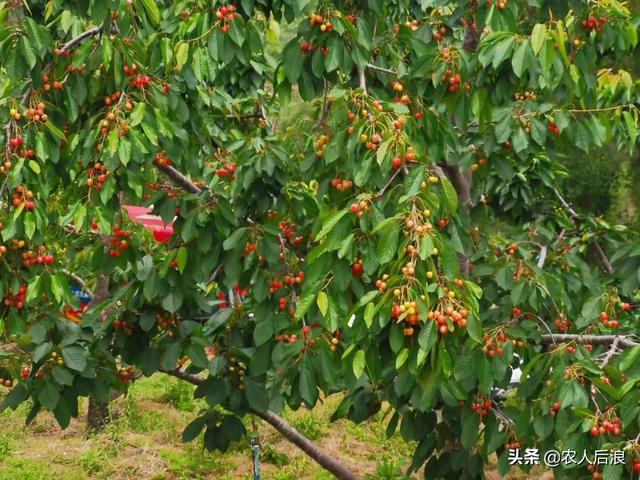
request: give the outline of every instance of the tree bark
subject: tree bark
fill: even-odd
[[[460,205],[464,207],[465,209],[470,210],[472,205],[471,200],[472,175],[471,171],[463,173],[457,166],[444,164],[440,166],[435,166],[440,175],[445,176],[450,180],[456,191]],[[459,254],[460,270],[463,276],[468,277],[470,272],[470,261],[468,256],[464,254]]]
[[[305,437],[292,426],[279,416],[272,411],[262,412],[252,410],[251,413],[268,423],[292,443],[303,451],[318,464],[337,478],[341,480],[359,480],[358,476],[348,469],[343,461],[331,454],[325,451],[309,439]],[[197,375],[185,373],[178,369],[170,371],[162,371],[165,373],[188,382],[195,385],[200,384],[205,380]]]
[[[111,418],[109,404],[100,404],[90,395],[87,416],[87,429],[93,432],[97,432],[103,429],[104,426],[110,423]]]
[[[87,429],[94,432],[100,431],[106,425],[110,422],[111,418],[110,413],[109,404],[99,404],[93,397],[89,396],[89,401],[87,415]],[[92,300],[92,303],[97,303],[107,299],[109,296],[109,278],[104,274],[100,274],[97,281],[96,291]],[[105,321],[108,312],[102,312],[101,317],[102,321]]]

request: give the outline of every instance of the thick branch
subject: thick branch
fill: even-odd
[[[336,457],[321,449],[313,442],[304,436],[279,416],[272,411],[262,412],[252,410],[251,413],[259,417],[274,428],[292,443],[302,450],[321,466],[340,480],[358,480],[358,476],[353,473],[344,466],[343,462],[339,461]],[[175,370],[162,372],[186,381],[195,385],[203,383],[204,379],[196,375],[190,374],[183,372],[179,369],[173,369]]]
[[[609,345],[617,342],[618,346],[622,348],[629,348],[640,344],[635,341],[635,337],[628,335],[624,336],[612,335],[589,335],[567,334],[555,334],[551,335],[542,335],[541,338],[543,344],[547,345],[555,343],[572,342],[581,344],[600,345]]]
[[[80,43],[85,40],[101,34],[103,30],[102,26],[96,27],[90,29],[86,31],[74,38],[70,40],[66,43],[60,48],[60,54],[64,53]]]
[[[202,190],[196,186],[193,182],[175,168],[171,166],[157,166],[162,171],[172,180],[179,186],[189,193],[198,194],[202,192]]]

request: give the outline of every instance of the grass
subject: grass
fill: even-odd
[[[0,434],[0,480],[140,480],[253,480],[252,452],[248,441],[235,445],[225,454],[206,452],[198,440],[185,445],[181,440],[182,430],[205,405],[202,401],[193,399],[193,387],[178,380],[157,375],[135,383],[126,397],[118,399],[112,408],[114,419],[101,433],[86,435],[84,418],[74,419],[67,430],[61,430],[51,415],[43,412],[28,428],[23,425],[29,406],[24,404],[15,412],[6,412],[0,415],[3,428]],[[285,412],[283,417],[302,433],[316,442],[326,451],[343,459],[365,480],[406,480],[404,473],[413,453],[414,445],[406,443],[397,435],[388,440],[385,435],[387,419],[381,414],[359,425],[343,420],[332,423],[330,417],[341,400],[337,396],[327,399],[312,412],[304,409]],[[263,480],[331,480],[331,476],[266,424],[259,424],[258,430],[261,447],[261,469]],[[86,413],[86,401],[80,409]],[[250,420],[246,427],[252,431]],[[422,478],[419,474],[411,478]]]

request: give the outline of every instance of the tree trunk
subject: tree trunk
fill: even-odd
[[[111,418],[110,413],[109,404],[100,404],[93,398],[89,396],[89,402],[87,416],[87,429],[94,432],[100,431],[106,425],[110,422]]]

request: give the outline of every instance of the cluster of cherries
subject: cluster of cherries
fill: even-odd
[[[86,181],[87,187],[91,188],[95,187],[98,191],[102,190],[104,183],[110,177],[110,173],[106,166],[100,162],[96,162],[93,167],[89,168],[88,173],[88,177]]]
[[[288,285],[301,284],[304,279],[304,272],[300,272],[295,276],[286,275],[280,280],[273,280],[269,289],[269,293],[273,294],[279,291],[284,285]]]
[[[555,323],[557,329],[561,332],[565,332],[569,330],[571,326],[571,321],[565,317],[561,314],[560,316],[556,318],[554,323]]]
[[[448,32],[447,28],[443,26],[441,26],[438,30],[433,36],[433,37],[438,43],[444,40],[444,39]]]
[[[330,341],[330,351],[335,352],[340,342],[340,339],[342,335],[340,331],[336,331]]]
[[[9,294],[4,300],[4,306],[14,307],[18,309],[24,309],[27,292],[28,285],[24,284],[19,287],[18,293],[14,294]]]
[[[114,228],[112,237],[110,239],[110,243],[112,248],[109,252],[109,256],[115,257],[119,257],[122,253],[128,249],[130,245],[127,239],[131,234],[129,231],[117,228]]]
[[[122,367],[118,368],[118,376],[120,381],[125,384],[129,384],[134,377],[135,377],[136,373],[135,367],[131,366],[126,366],[128,367]]]
[[[62,81],[54,80],[50,82],[49,76],[45,74],[42,79],[43,81],[43,89],[48,92],[52,90],[60,90],[64,89],[65,83]],[[72,52],[65,51],[65,56],[70,56]]]
[[[224,22],[222,26],[220,27],[222,32],[225,33],[229,32],[230,26],[230,22],[234,22],[235,18],[236,7],[233,5],[226,6],[221,6],[216,12],[216,18]]]
[[[591,32],[595,30],[599,33],[601,33],[604,27],[607,23],[607,18],[603,16],[598,18],[592,15],[590,17],[582,22],[582,27]]]
[[[380,279],[376,280],[375,285],[379,292],[383,293],[387,290],[388,286],[387,281],[389,277],[389,275],[388,274],[384,274],[382,278],[383,279]]]
[[[133,325],[129,322],[125,320],[118,318],[113,321],[112,324],[113,327],[116,332],[122,332],[126,335],[128,336],[132,335],[133,331]]]
[[[591,436],[596,437],[607,434],[615,436],[620,436],[622,433],[622,423],[621,419],[617,417],[613,417],[608,420],[603,420],[601,423],[597,418],[595,421],[593,426],[591,430]]]
[[[555,122],[553,121],[549,121],[547,128],[548,128],[549,132],[553,134],[554,135],[559,136],[561,133],[559,128]]]
[[[39,102],[35,107],[36,108],[32,107],[27,110],[27,116],[31,121],[36,122],[42,122],[44,123],[48,121],[48,115],[44,111],[46,107],[43,102]],[[15,114],[14,117],[15,119]]]
[[[560,409],[561,407],[561,403],[558,401],[557,401],[553,403],[550,408],[549,413],[552,417],[555,417]]]
[[[447,69],[441,77],[441,83],[448,84],[448,91],[452,93],[458,92],[460,90],[462,77],[458,72],[454,74],[451,69]],[[470,91],[470,83],[465,83],[463,88],[465,92]]]
[[[516,440],[512,442],[508,442],[504,444],[504,448],[508,450],[517,450],[521,448],[521,443],[517,440]]]
[[[483,350],[486,354],[488,358],[500,357],[504,355],[506,345],[510,342],[516,347],[520,348],[524,347],[525,343],[523,340],[510,339],[502,332],[498,332],[497,334],[492,336],[488,335],[484,335],[483,340],[484,343]]]
[[[154,161],[157,166],[162,167],[166,167],[171,165],[172,163],[171,159],[167,155],[166,151],[162,150],[156,154],[155,159]]]
[[[248,256],[252,253],[257,253],[258,249],[258,244],[249,242],[250,243],[247,243],[243,252],[243,256],[247,257]]]
[[[478,401],[473,403],[471,408],[473,412],[477,414],[480,420],[487,416],[492,406],[492,400],[489,398],[485,399],[481,399]]]
[[[315,44],[311,44],[307,42],[303,42],[300,48],[302,53],[304,54],[311,53],[315,53],[315,51],[319,48],[321,49],[321,53],[325,56],[328,55],[329,51],[328,47]]]
[[[216,175],[219,177],[224,178],[229,177],[235,181],[236,177],[235,172],[237,168],[237,164],[236,162],[232,162],[227,165],[228,166],[223,166],[217,169],[216,170]]]
[[[323,32],[329,32],[333,31],[333,26],[331,22],[327,20],[326,22],[323,16],[316,14],[311,14],[309,22],[311,27],[318,26],[319,30]]]
[[[353,203],[351,206],[351,210],[358,218],[362,218],[365,214],[371,210],[371,203],[365,200],[361,200],[361,201]]]
[[[321,134],[317,139],[315,143],[315,150],[316,148],[315,154],[317,158],[322,158],[324,155],[324,149],[326,145],[330,138],[327,134]]]
[[[533,101],[537,100],[537,95],[532,91],[527,90],[523,93],[517,92],[514,95],[515,100],[518,101]]]
[[[53,255],[47,254],[45,246],[38,247],[38,253],[31,250],[22,253],[22,260],[25,267],[28,268],[32,267],[34,265],[50,265],[55,262],[55,258]]]
[[[12,137],[9,141],[9,146],[13,149],[17,149],[21,147],[24,143],[24,139],[23,139],[22,135],[18,134],[18,135]]]
[[[0,378],[0,385],[8,388],[12,388],[14,384],[13,380],[8,378],[6,379]]]
[[[460,328],[466,328],[468,321],[468,313],[466,309],[462,308],[458,308],[454,305],[448,305],[446,306],[439,306],[438,310],[429,312],[427,318],[436,322],[440,334],[445,335],[451,333],[452,329],[448,326],[452,323],[456,325]]]
[[[297,247],[301,245],[303,241],[303,236],[297,235],[296,228],[296,224],[292,222],[284,221],[279,223],[279,227],[286,239],[293,245]],[[281,251],[281,259],[284,260],[284,255]]]
[[[158,312],[156,315],[156,321],[160,329],[166,331],[168,336],[171,337],[175,336],[176,330],[180,324],[180,320],[176,316],[172,314],[169,315]]]
[[[339,191],[344,192],[352,188],[353,186],[353,181],[351,180],[338,178],[334,178],[331,182],[331,186],[335,189]]]
[[[17,208],[21,205],[23,205],[25,211],[29,211],[34,210],[36,205],[34,199],[34,195],[32,191],[26,189],[21,185],[17,187],[12,195],[12,205]]]
[[[612,328],[617,328],[620,326],[620,322],[617,320],[611,320],[608,313],[603,311],[604,312],[601,312],[599,317],[601,322],[605,327]]]

